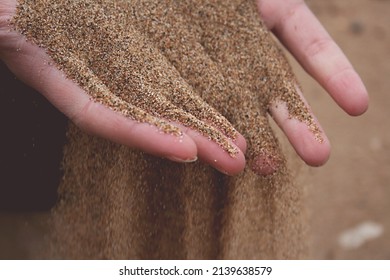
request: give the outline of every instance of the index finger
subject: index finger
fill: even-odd
[[[259,2],[260,12],[266,24],[274,33],[284,45],[294,56],[306,71],[322,85],[329,93],[339,106],[345,110],[349,115],[359,115],[365,112],[368,106],[368,96],[367,91],[362,81],[342,51],[333,40],[321,24],[307,6],[303,0],[263,0]]]

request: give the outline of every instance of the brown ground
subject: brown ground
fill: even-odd
[[[385,90],[390,87],[388,75],[390,71],[390,0],[327,0],[309,0],[308,3],[331,34],[345,52],[361,75],[370,93],[371,101],[369,110],[363,117],[349,118],[338,108],[319,86],[304,73],[298,66],[294,65],[307,97],[333,144],[332,156],[326,166],[319,168],[308,168],[305,183],[308,187],[308,207],[310,211],[310,219],[312,243],[310,259],[390,259],[390,219],[387,214],[390,209],[390,153],[386,152],[390,147],[390,132],[386,117],[390,115],[387,109],[390,104],[390,97]],[[0,215],[0,258],[29,258],[29,248],[39,249],[44,226],[39,218],[47,213],[19,213],[10,215],[2,211]],[[376,223],[383,228],[383,233],[377,238],[373,239],[354,249],[348,249],[339,244],[340,233],[368,221]]]

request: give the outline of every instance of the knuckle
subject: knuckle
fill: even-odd
[[[88,117],[91,113],[92,107],[94,104],[95,103],[91,100],[89,100],[81,109],[77,111],[70,114],[69,115],[70,120],[77,126],[82,129],[88,131],[88,121],[89,117]]]
[[[328,53],[331,48],[332,48],[334,44],[330,37],[314,37],[314,38],[310,40],[305,48],[304,52],[309,59],[325,53]]]
[[[10,23],[14,13],[15,7],[12,7],[9,2],[4,1],[0,3],[0,40],[3,40],[3,38],[5,35],[6,37],[9,32],[11,28],[11,23]]]

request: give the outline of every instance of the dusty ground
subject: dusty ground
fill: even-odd
[[[364,116],[357,118],[347,117],[332,101],[318,85],[312,80],[294,63],[294,68],[301,82],[307,97],[332,142],[332,156],[326,166],[319,168],[306,168],[308,175],[304,180],[308,187],[308,207],[310,214],[311,238],[311,259],[390,259],[390,218],[388,214],[390,209],[390,126],[387,121],[390,116],[390,96],[387,91],[390,87],[390,0],[310,0],[306,1],[348,56],[362,77],[369,91],[371,100],[369,111]],[[46,212],[32,213],[18,213],[8,214],[3,210],[0,214],[0,258],[29,258],[28,248],[34,247],[37,251],[42,245],[39,241],[44,228],[39,218],[46,215]],[[342,236],[349,232],[347,243],[342,243]],[[358,233],[355,229],[365,223],[366,228]]]

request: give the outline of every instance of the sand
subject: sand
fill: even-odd
[[[348,118],[327,95],[325,91],[296,64],[293,68],[308,100],[329,137],[334,144],[332,155],[328,163],[320,168],[310,168],[304,175],[310,193],[308,210],[313,212],[310,224],[312,231],[309,236],[312,240],[310,258],[319,259],[389,259],[390,243],[390,221],[387,214],[390,208],[389,181],[390,155],[387,151],[390,146],[390,132],[386,121],[390,116],[388,108],[390,97],[387,93],[390,86],[390,82],[387,76],[390,70],[388,46],[390,46],[390,1],[343,0],[308,0],[307,3],[349,58],[362,77],[370,93],[370,110],[363,118]],[[0,218],[0,228],[5,229],[0,232],[0,258],[6,259],[15,258],[22,259],[35,258],[37,253],[48,245],[41,241],[47,229],[40,226],[47,212],[31,212],[44,205],[39,200],[48,193],[41,184],[37,185],[33,179],[18,191],[25,194],[25,198],[37,208],[29,208],[30,213],[3,213]],[[341,248],[338,243],[338,237],[340,233],[368,219],[381,223],[386,230],[379,239],[373,240],[354,250]],[[39,95],[32,88],[23,87],[3,65],[0,77],[3,86],[0,90],[2,98],[6,96],[24,98],[31,104],[30,97]],[[5,183],[1,199],[18,209],[26,211],[22,196],[13,197],[9,193],[19,189],[14,185]],[[27,174],[39,166],[47,154],[54,153],[44,148],[37,156],[37,160],[19,170],[21,166],[12,174],[24,174],[23,178],[30,178]],[[15,113],[23,119],[18,125],[18,131],[25,131],[34,126],[24,120],[31,120],[36,109],[26,112],[19,102]],[[31,147],[20,146],[19,142],[3,137],[3,145],[8,151],[11,147],[21,153],[30,151]],[[47,133],[40,137],[51,143],[61,143]],[[358,34],[350,27],[358,23],[362,28]],[[1,102],[6,108],[10,108],[7,102]],[[42,177],[51,172],[45,169]],[[52,165],[58,165],[57,160],[52,160]],[[40,108],[47,104],[43,99]],[[7,169],[2,172],[11,173]]]
[[[296,91],[297,84],[285,60],[279,58],[283,56],[259,18],[253,1],[188,1],[57,1],[57,5],[50,5],[51,1],[42,0],[31,3],[21,1],[14,23],[18,30],[46,50],[60,68],[95,100],[137,121],[150,123],[159,127],[165,132],[180,135],[180,130],[166,121],[175,121],[194,129],[217,143],[233,156],[238,152],[228,141],[237,137],[236,128],[245,136],[249,143],[248,159],[255,159],[257,155],[269,155],[272,161],[280,161],[281,157],[277,151],[277,143],[268,124],[267,111],[270,104],[278,100],[286,103],[291,117],[304,121],[320,140],[320,132],[306,107],[300,99]],[[263,59],[267,56],[273,59]],[[236,124],[234,129],[231,122]]]
[[[228,177],[201,163],[189,164],[177,164],[86,135],[71,124],[68,133],[68,142],[64,152],[64,177],[59,190],[60,200],[53,214],[52,256],[63,258],[300,258],[304,252],[304,212],[302,208],[302,189],[292,185],[283,155],[268,122],[267,112],[271,102],[287,102],[290,116],[304,122],[315,135],[320,134],[305,106],[296,93],[297,84],[285,59],[258,16],[254,1],[92,1],[38,1],[20,1],[17,14],[13,21],[14,27],[29,39],[45,49],[61,70],[84,89],[93,99],[130,118],[155,125],[165,132],[180,135],[180,129],[166,121],[175,121],[197,130],[217,143],[233,157],[236,151],[229,141],[240,131],[248,141],[248,158],[250,165],[257,166],[253,162],[259,155],[268,157],[268,163],[277,162],[280,168],[271,176],[259,177],[248,168],[237,177]]]

